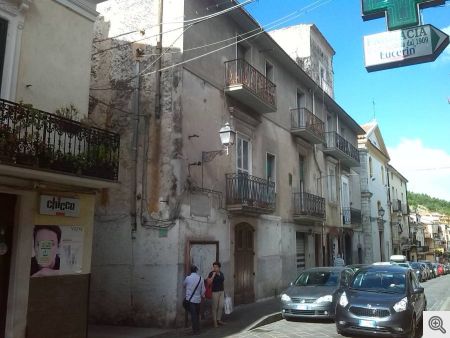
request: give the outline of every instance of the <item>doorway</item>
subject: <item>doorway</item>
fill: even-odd
[[[319,234],[315,234],[315,266],[317,267],[322,266],[321,263],[322,259],[321,258],[322,244],[321,235]]]
[[[246,304],[254,302],[255,298],[254,285],[254,242],[253,229],[248,223],[240,223],[235,228],[235,282],[234,301],[236,305],[241,304]]]
[[[7,310],[8,290],[10,275],[10,270],[12,246],[13,231],[14,227],[15,215],[16,195],[6,194],[0,193],[0,242],[6,243],[7,251],[5,252],[0,252],[0,337],[5,337],[5,330]]]
[[[344,235],[345,247],[345,264],[352,264],[352,236],[348,232]]]

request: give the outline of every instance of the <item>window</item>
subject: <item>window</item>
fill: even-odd
[[[272,64],[266,60],[265,67],[265,75],[269,80],[273,82],[274,80],[274,68]]]
[[[373,176],[373,168],[372,159],[373,158],[369,157],[369,177],[372,178]]]
[[[381,167],[381,171],[382,183],[384,186],[385,182],[384,172],[384,168],[382,165]]]
[[[236,157],[237,159],[237,169],[238,173],[244,173],[251,174],[251,155],[252,153],[251,144],[249,140],[244,138],[240,136],[238,136],[236,149],[237,153]]]
[[[271,153],[266,153],[266,178],[268,181],[275,182],[275,187],[276,185],[276,170],[275,155],[269,154]]]
[[[330,202],[336,202],[336,166],[333,164],[329,164],[328,169],[328,195]]]
[[[0,19],[0,90],[1,92],[3,72],[4,62],[6,47],[6,43],[8,27],[8,21],[1,18]]]

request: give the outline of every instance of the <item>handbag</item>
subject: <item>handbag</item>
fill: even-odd
[[[212,297],[212,283],[207,281],[206,279],[205,281],[205,298],[207,299],[211,299]]]
[[[201,277],[199,277],[199,280],[196,286],[189,299],[189,300],[184,299],[182,304],[183,308],[187,311],[189,310],[189,306],[190,302],[198,287],[200,283],[201,279]]]

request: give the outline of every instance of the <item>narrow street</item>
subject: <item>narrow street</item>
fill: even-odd
[[[328,321],[303,320],[291,321],[281,320],[238,335],[232,336],[242,338],[259,338],[312,337],[334,337],[332,338],[343,337],[336,333],[334,322]],[[436,278],[421,284],[424,288],[428,303],[428,310],[434,311],[443,310],[450,310],[450,274],[442,277]]]

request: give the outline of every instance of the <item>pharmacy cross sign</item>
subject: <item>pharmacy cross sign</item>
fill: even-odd
[[[362,0],[363,21],[379,18],[387,15],[387,20],[388,30],[392,31],[393,30],[415,26],[419,25],[419,9],[436,6],[444,4],[446,0]]]

